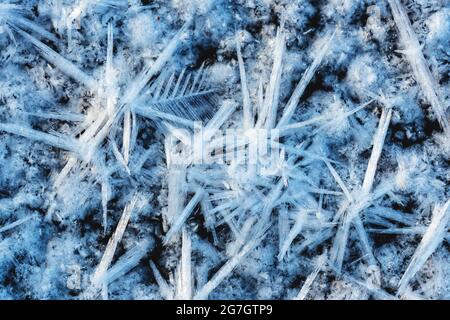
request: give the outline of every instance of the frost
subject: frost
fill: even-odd
[[[409,282],[420,269],[429,257],[441,243],[445,235],[450,217],[450,199],[441,207],[437,207],[434,212],[431,222],[426,231],[408,266],[399,283],[398,294],[400,295],[404,294]]]
[[[431,105],[442,128],[443,128],[447,135],[449,135],[450,129],[446,107],[444,105],[440,94],[440,90],[438,84],[433,77],[431,73],[421,49],[421,46],[400,1],[398,0],[388,0],[389,4],[391,8],[394,19],[399,30],[401,40],[404,47],[403,52],[408,60],[413,70],[415,77],[422,89],[424,94]]]
[[[448,87],[449,6],[444,2],[389,0],[385,2],[361,1],[205,1],[42,0],[10,1],[0,4],[0,272],[0,298],[11,299],[443,299],[449,298],[450,193]]]
[[[119,221],[115,231],[109,240],[102,258],[94,273],[92,277],[92,283],[94,287],[99,286],[108,282],[102,278],[105,277],[112,260],[118,244],[121,240],[130,218],[137,201],[137,197],[134,195],[130,202],[125,208],[121,217]]]

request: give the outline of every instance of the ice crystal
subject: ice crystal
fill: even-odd
[[[218,1],[31,0],[8,0],[0,4],[0,241],[0,299],[367,299],[448,299],[450,295],[450,188],[450,145],[448,60],[450,6],[446,3],[402,0],[370,1]]]

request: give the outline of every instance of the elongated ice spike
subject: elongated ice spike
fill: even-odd
[[[362,250],[369,263],[369,267],[375,271],[372,275],[373,279],[370,280],[378,286],[381,284],[380,273],[378,264],[376,260],[365,229],[362,221],[360,216],[358,214],[354,219],[354,223],[361,245]]]
[[[380,157],[389,125],[392,114],[392,108],[387,108],[389,109],[384,108],[381,115],[378,128],[374,137],[372,152],[368,163],[362,187],[361,188],[361,194],[363,197],[371,191],[373,184],[378,161]]]
[[[340,273],[341,262],[341,258],[342,260],[344,255],[345,250],[346,242],[350,226],[350,220],[348,217],[347,209],[352,205],[348,202],[341,206],[341,207],[333,219],[337,223],[341,218],[341,226],[340,224],[336,233],[334,242],[332,247],[330,251],[330,259],[333,261],[337,261],[336,266]]]
[[[236,238],[235,242],[231,245],[229,249],[227,249],[227,252],[229,256],[233,256],[238,253],[241,248],[245,243],[253,225],[254,225],[256,218],[255,216],[250,216],[244,223],[240,231],[236,229]],[[230,221],[232,221],[231,218]]]
[[[111,22],[108,24],[107,45],[106,66],[104,78],[105,87],[106,103],[107,103],[106,107],[108,115],[112,115],[115,109],[115,105],[117,101],[117,91],[116,84],[114,79],[116,79],[115,75],[115,71],[113,61],[114,37],[113,30],[113,26]]]
[[[113,68],[113,60],[114,38],[114,28],[112,22],[111,22],[109,23],[108,24],[107,43],[107,52],[106,67],[107,71],[106,74],[111,76],[111,72]],[[105,80],[109,80],[107,76]]]
[[[125,254],[121,256],[115,264],[108,269],[105,275],[103,282],[108,284],[114,281],[124,275],[132,269],[137,266],[143,257],[151,250],[154,243],[153,241],[148,239],[144,239],[128,250]]]
[[[204,199],[207,197],[203,197],[200,203],[201,205],[202,210],[201,210],[205,220],[205,225],[208,230],[212,233],[213,239],[214,244],[217,245],[219,241],[218,242],[218,238],[217,233],[215,228],[217,224],[217,222],[214,215],[210,213],[212,209],[211,201],[208,199]]]
[[[130,153],[131,133],[131,114],[130,110],[127,110],[124,115],[123,124],[123,139],[122,152],[126,166],[128,164]]]
[[[77,164],[78,160],[76,157],[70,157],[66,164],[61,171],[56,177],[54,181],[54,188],[56,189],[59,187],[75,165]]]
[[[30,215],[23,218],[17,220],[7,225],[0,227],[0,233],[8,231],[30,220],[36,217],[34,215]]]
[[[441,207],[436,207],[433,213],[430,225],[428,227],[408,266],[399,283],[398,288],[397,295],[401,296],[406,292],[409,283],[415,275],[422,267],[428,259],[436,250],[442,242],[447,231],[449,220],[450,222],[450,199]]]
[[[244,129],[248,129],[253,127],[253,115],[250,97],[249,94],[245,69],[244,62],[242,56],[239,38],[237,34],[236,39],[236,48],[239,67],[240,74],[241,88],[243,103],[243,119]]]
[[[296,220],[293,226],[286,237],[284,241],[280,251],[278,255],[278,260],[281,261],[284,257],[293,241],[301,231],[303,227],[307,217],[307,212],[304,210],[299,210],[297,216]]]
[[[192,285],[192,278],[191,255],[191,249],[192,245],[190,237],[188,233],[184,227],[182,233],[182,246],[180,263],[178,268],[178,272],[176,292],[176,299],[187,300],[192,299],[193,290]]]
[[[110,188],[109,183],[107,178],[104,178],[101,184],[101,193],[103,220],[103,228],[104,234],[106,234],[108,217],[107,219],[107,216],[108,210],[107,206],[110,195]]]
[[[285,49],[285,33],[282,24],[277,31],[277,35],[275,43],[274,58],[272,70],[265,96],[263,107],[260,114],[258,115],[258,119],[256,127],[260,128],[265,125],[266,129],[270,129],[274,127],[276,119],[279,100],[279,90],[281,82],[282,61]]]
[[[0,131],[3,131],[17,135],[36,141],[44,143],[57,148],[73,152],[79,157],[81,156],[81,150],[78,144],[78,142],[70,137],[66,137],[58,136],[46,133],[16,124],[8,123],[0,123]]]
[[[355,225],[362,244],[362,247],[368,256],[370,263],[376,264],[376,261],[371,250],[366,233],[359,215],[360,211],[367,205],[368,200],[368,196],[372,188],[377,165],[384,143],[389,124],[392,113],[392,108],[384,108],[380,119],[378,127],[374,136],[373,146],[371,156],[369,160],[368,165],[363,183],[357,199],[349,198],[351,203],[347,211],[342,218],[342,224],[339,226],[333,246],[330,252],[331,259],[336,263],[336,269],[340,272],[342,265],[351,223],[356,218],[357,220]],[[338,176],[334,178],[340,181]]]
[[[183,209],[184,202],[186,197],[186,185],[185,187],[186,179],[186,168],[179,166],[169,166],[168,179],[168,198],[167,219],[168,223],[172,224],[174,220]]]
[[[97,81],[93,78],[81,70],[71,62],[66,59],[49,47],[34,37],[25,32],[18,28],[16,28],[16,32],[17,32],[39,49],[39,51],[44,58],[49,62],[53,64],[68,76],[72,78],[78,82],[86,86],[90,90],[94,91],[98,88]]]
[[[131,111],[131,125],[132,131],[131,129],[130,146],[130,154],[132,153],[136,145],[138,137],[139,129],[139,125],[137,119],[137,114],[133,111]]]
[[[177,217],[169,230],[166,235],[164,239],[164,244],[167,244],[176,233],[178,233],[182,226],[194,209],[204,195],[204,191],[202,189],[198,189],[194,195],[181,214]]]
[[[257,108],[256,108],[254,113],[258,115],[258,117],[262,114],[263,110],[264,100],[264,93],[263,82],[262,78],[259,79],[258,88],[258,97],[257,95],[258,103]]]
[[[102,284],[105,275],[111,263],[118,244],[121,240],[130,219],[135,206],[137,201],[137,197],[135,193],[132,198],[130,202],[125,206],[124,210],[115,230],[108,243],[105,249],[103,256],[92,277],[92,282],[93,286],[97,286]]]
[[[334,168],[329,161],[324,161],[326,165],[333,177],[336,181],[344,193],[348,201],[353,201],[353,197],[345,184],[342,179]]]
[[[55,35],[48,31],[31,21],[25,18],[19,16],[19,15],[14,14],[9,17],[8,21],[10,24],[17,25],[22,28],[29,30],[38,34],[42,37],[53,42],[57,43],[58,39]]]
[[[116,159],[122,166],[129,175],[130,175],[130,171],[126,162],[119,150],[117,145],[114,139],[114,137],[111,137],[109,143],[110,141],[110,146],[113,153]]]
[[[327,126],[331,126],[335,123],[336,119],[332,118],[329,114],[324,114],[310,119],[299,122],[277,127],[280,131],[280,136],[285,136],[290,134],[295,131],[304,127],[312,125],[323,122],[324,124],[317,131],[321,130]],[[346,118],[363,109],[370,105],[376,99],[373,99],[341,115],[342,118]]]
[[[290,230],[289,229],[289,215],[288,211],[287,206],[282,206],[278,211],[278,225],[279,245],[279,251],[281,252],[283,244],[284,244],[286,237]]]
[[[415,220],[413,218],[406,216],[401,212],[387,207],[379,207],[379,208],[368,210],[366,210],[366,216],[370,217],[375,215],[378,216],[410,226],[412,226],[415,224]]]
[[[433,77],[421,49],[421,46],[413,29],[406,13],[400,1],[398,0],[388,0],[394,20],[399,31],[400,39],[405,49],[403,51],[408,61],[412,68],[415,77],[428,101],[431,105],[439,123],[448,136],[450,136],[450,126],[446,108],[444,105],[440,96],[439,86]]]
[[[333,245],[330,251],[330,259],[334,262],[337,269],[339,273],[341,272],[345,251],[347,246],[347,242],[350,230],[350,227],[353,220],[354,219],[350,217],[356,216],[354,207],[350,205],[349,211],[344,211],[342,216],[341,223],[338,228],[335,238],[333,242]]]
[[[337,28],[332,32],[328,32],[325,36],[324,43],[318,54],[315,57],[312,64],[308,67],[295,89],[285,108],[282,116],[277,125],[277,129],[287,125],[288,125],[304,91],[311,80],[326,54],[331,43],[337,30]]]

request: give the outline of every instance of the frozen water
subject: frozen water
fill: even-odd
[[[449,113],[450,7],[448,2],[403,0],[319,1],[217,1],[63,0],[4,0],[0,5],[0,252],[0,299],[450,299],[450,136]]]

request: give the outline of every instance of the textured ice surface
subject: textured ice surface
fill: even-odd
[[[450,127],[449,123],[450,81],[450,6],[447,0],[323,1],[210,0],[168,1],[112,0],[3,0],[0,4],[0,299],[450,299]]]

